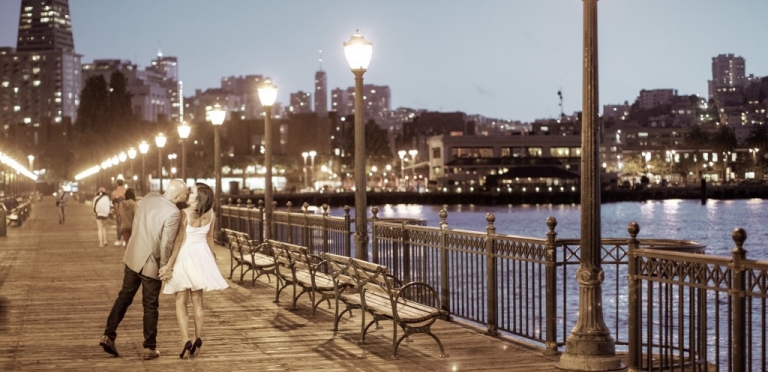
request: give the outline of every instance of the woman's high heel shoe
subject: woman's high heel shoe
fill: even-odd
[[[181,353],[180,354],[180,358],[183,360],[187,351],[190,351],[190,356],[192,353],[193,344],[191,341],[187,341]]]
[[[190,356],[191,356],[195,355],[196,351],[201,348],[202,344],[202,342],[201,338],[197,338],[194,343],[190,351]]]

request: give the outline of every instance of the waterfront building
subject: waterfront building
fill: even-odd
[[[439,189],[456,191],[460,188],[466,190],[486,187],[488,176],[501,176],[515,168],[524,166],[529,167],[529,176],[539,178],[541,174],[555,175],[549,167],[553,167],[576,174],[580,173],[581,136],[572,134],[560,135],[519,135],[497,136],[459,135],[444,134],[427,138],[428,154],[428,177],[430,185]],[[522,182],[529,182],[528,177],[524,177]],[[520,179],[520,175],[516,173],[515,178]]]
[[[183,116],[183,98],[182,83],[179,79],[178,70],[178,59],[174,56],[164,56],[161,51],[158,51],[157,58],[151,62],[151,66],[147,67],[147,70],[155,71],[163,76],[161,86],[166,89],[166,95],[170,102],[170,119],[176,122],[180,121]]]
[[[373,120],[380,125],[386,127],[389,122],[391,107],[390,109],[391,93],[389,86],[381,86],[366,84],[363,87],[363,98],[365,121]],[[355,95],[355,87],[348,87],[346,91],[346,103],[347,107],[345,112],[349,114],[354,113]]]
[[[672,104],[677,96],[677,90],[673,89],[658,89],[648,90],[642,89],[637,99],[640,108],[644,110],[649,110],[659,106],[668,105]]]
[[[349,97],[346,90],[340,88],[336,88],[331,91],[331,110],[337,112],[340,117],[348,116],[352,113],[349,110]]]
[[[11,126],[38,128],[50,125],[71,125],[76,119],[81,88],[80,67],[80,55],[75,52],[70,14],[67,0],[21,0],[17,44],[15,49],[11,47],[0,48],[0,123],[3,123],[2,132],[7,137],[12,131]],[[39,137],[35,136],[34,144],[39,145]]]
[[[603,109],[602,120],[626,121],[629,116],[630,110],[630,104],[626,101],[622,104],[611,104],[603,105]]]
[[[242,105],[235,109],[243,119],[249,120],[263,117],[264,111],[258,96],[258,89],[267,77],[260,75],[232,76],[221,78],[221,90],[232,97],[237,97],[234,99]],[[281,112],[280,106],[277,102],[273,107],[272,112],[273,115],[279,117]]]

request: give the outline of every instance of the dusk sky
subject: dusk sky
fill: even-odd
[[[444,112],[455,111],[528,122],[540,118],[553,118],[559,115],[557,90],[563,91],[565,114],[581,111],[582,0],[493,0],[471,1],[446,0],[328,1],[306,0],[278,1],[228,0],[69,0],[76,52],[83,55],[83,63],[99,59],[128,59],[145,68],[161,49],[164,55],[178,56],[180,77],[187,97],[199,89],[219,87],[222,76],[260,74],[271,77],[279,89],[278,101],[287,104],[289,92],[313,91],[314,73],[319,67],[320,49],[329,89],[353,86],[354,80],[344,58],[342,44],[358,29],[373,45],[373,58],[364,83],[391,87],[392,110],[399,107],[420,108]],[[765,40],[768,30],[768,0],[603,0],[598,2],[600,105],[633,102],[641,89],[677,89],[680,95],[696,94],[706,97],[712,56],[729,53],[746,58],[746,73],[768,77],[768,50]],[[0,0],[0,46],[16,46],[20,0]]]

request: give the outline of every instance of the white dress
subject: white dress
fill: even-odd
[[[171,294],[188,289],[210,291],[228,288],[228,284],[222,276],[207,242],[207,235],[214,218],[206,225],[198,227],[190,226],[190,217],[187,213],[186,236],[185,241],[181,246],[174,265],[171,279],[165,282],[163,294]]]

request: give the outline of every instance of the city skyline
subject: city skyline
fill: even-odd
[[[158,3],[142,0],[129,2],[69,0],[76,50],[85,64],[96,59],[128,59],[145,68],[159,51],[179,59],[179,76],[184,84],[184,96],[191,96],[195,89],[219,88],[222,77],[261,74],[271,77],[279,88],[278,102],[289,105],[289,94],[301,91],[314,92],[314,78],[322,51],[322,67],[327,74],[328,90],[353,86],[353,77],[344,59],[342,45],[357,29],[374,45],[373,59],[365,78],[365,84],[388,85],[392,91],[392,109],[403,107],[447,112],[455,111],[526,122],[560,116],[558,90],[563,92],[563,111],[567,114],[581,110],[581,0],[514,3],[494,1],[477,4],[459,3],[449,6],[432,1],[415,4],[399,1],[383,4],[367,1],[270,3],[262,6],[248,1],[226,1],[213,8],[210,2],[170,0]],[[746,74],[768,76],[768,52],[757,43],[759,35],[768,33],[768,25],[759,19],[761,14],[768,14],[768,2],[758,1],[704,3],[688,0],[674,2],[632,1],[599,3],[600,67],[600,105],[633,102],[641,89],[677,89],[680,95],[697,94],[706,98],[713,57],[729,53],[746,58]],[[0,1],[0,46],[16,46],[20,0]]]

